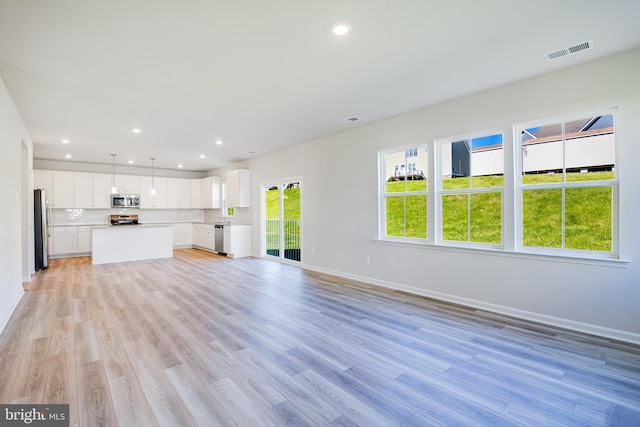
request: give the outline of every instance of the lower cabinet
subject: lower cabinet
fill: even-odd
[[[187,247],[193,246],[192,228],[192,224],[187,223],[174,224],[173,237],[173,242],[174,248]]]
[[[91,242],[92,236],[91,231],[91,227],[87,226],[55,226],[51,228],[51,233],[49,237],[49,255],[53,257],[76,256],[85,256],[91,253]]]
[[[87,226],[78,226],[77,237],[77,249],[78,253],[83,254],[90,254],[92,250],[92,236],[91,227]]]
[[[215,224],[191,223],[176,223],[173,230],[173,244],[174,248],[194,247],[213,252],[224,252],[230,257],[245,257],[251,255],[251,226],[231,224],[224,227],[224,247],[215,247]],[[90,255],[92,250],[92,226],[54,226],[50,228],[49,247],[49,256],[54,257],[69,257]]]
[[[203,249],[211,251],[216,251],[215,244],[215,230],[213,224],[193,224],[193,246]]]
[[[74,255],[78,253],[77,234],[77,227],[73,226],[65,226],[63,227],[51,227],[50,243],[50,254],[53,256],[70,255]]]
[[[224,251],[228,256],[233,258],[246,257],[251,255],[251,225],[237,225],[233,224],[224,226]]]

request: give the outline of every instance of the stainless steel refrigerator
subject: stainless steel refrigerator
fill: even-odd
[[[48,266],[48,256],[47,251],[48,245],[49,229],[48,225],[49,219],[49,213],[47,200],[45,190],[41,189],[34,189],[34,226],[35,248],[35,271],[46,269]]]

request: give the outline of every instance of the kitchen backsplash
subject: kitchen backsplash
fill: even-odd
[[[235,213],[233,217],[222,217],[223,209],[208,209],[204,211],[204,222],[222,222],[227,221],[233,224],[251,224],[251,209],[247,208],[236,208]]]
[[[51,214],[51,225],[79,225],[108,224],[110,220],[110,215],[121,214],[138,214],[140,223],[183,222],[204,222],[205,218],[204,209],[165,209],[159,210],[129,209],[125,210],[119,209],[52,209]]]

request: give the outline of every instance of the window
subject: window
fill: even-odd
[[[542,248],[557,253],[569,253],[573,251],[591,251],[612,254],[617,253],[617,238],[614,232],[615,219],[617,215],[617,185],[614,114],[611,110],[595,114],[582,115],[525,124],[516,127],[518,162],[517,194],[520,204],[518,211],[520,228],[519,245],[524,248]]]
[[[397,238],[412,238],[427,239],[427,173],[428,151],[425,145],[420,146],[392,150],[381,152],[381,183],[383,228],[381,235]],[[407,162],[411,157],[411,163]]]
[[[504,177],[504,154],[502,133],[479,133],[460,137],[448,138],[436,141],[439,163],[437,193],[439,208],[437,209],[439,240],[451,242],[464,242],[474,245],[502,245],[502,208]]]
[[[431,156],[426,144],[379,151],[380,174],[379,237],[388,240],[524,253],[597,259],[618,258],[618,180],[615,133],[615,109],[587,112],[514,125],[513,140],[504,141],[504,134],[499,130],[479,132],[434,141]]]

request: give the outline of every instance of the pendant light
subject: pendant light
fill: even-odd
[[[113,169],[112,170],[112,181],[111,194],[116,194],[117,192],[117,190],[115,182],[115,157],[118,155],[116,154],[111,154],[112,158]]]
[[[150,195],[154,195],[156,194],[154,178],[154,166],[155,158],[150,158],[152,162],[152,183],[150,191]]]

